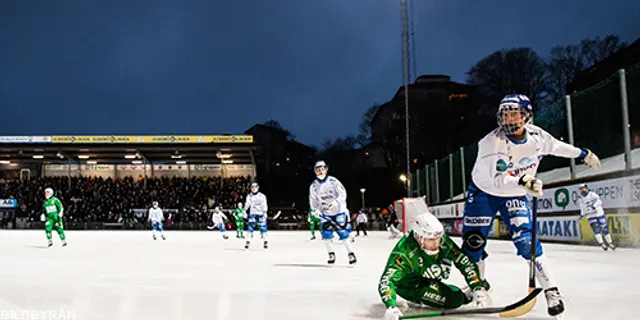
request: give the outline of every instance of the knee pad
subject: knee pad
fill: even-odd
[[[323,229],[321,233],[323,241],[324,240],[334,239],[333,238],[333,231]]]
[[[595,222],[591,224],[591,227],[594,233],[597,234],[601,233],[602,229],[600,224],[596,222]]]
[[[531,258],[531,244],[532,239],[531,232],[527,231],[520,234],[516,234],[512,239],[513,242],[517,250],[517,254],[528,260]],[[537,258],[543,254],[543,249],[539,240],[536,238],[536,247],[535,252]]]
[[[247,231],[249,232],[253,232],[254,230],[253,224],[251,223],[249,223],[247,227]]]
[[[470,230],[463,235],[463,252],[472,259],[477,262],[482,258],[486,258],[486,253],[484,253],[484,249],[486,246],[487,240],[483,233],[479,230]]]
[[[260,228],[260,232],[263,233],[267,232],[267,228],[266,224],[261,224]]]

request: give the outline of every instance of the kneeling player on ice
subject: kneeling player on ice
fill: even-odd
[[[327,175],[328,167],[324,161],[318,161],[313,168],[317,178],[311,183],[309,197],[312,214],[321,219],[321,234],[329,255],[328,263],[331,264],[335,263],[336,258],[333,246],[334,231],[338,235],[340,243],[344,245],[348,253],[349,263],[352,264],[356,263],[356,257],[351,247],[351,240],[349,237],[351,229],[349,213],[346,206],[346,190],[340,181],[334,177]]]
[[[479,269],[476,263],[464,254],[461,250],[444,232],[443,226],[433,214],[428,213],[422,213],[415,217],[415,222],[408,235],[402,237],[393,249],[379,283],[378,288],[380,296],[387,309],[385,315],[385,320],[398,320],[402,314],[398,307],[396,300],[397,295],[408,301],[410,306],[419,307],[453,309],[473,302],[474,307],[481,308],[490,306],[491,300],[479,276]],[[455,286],[441,282],[449,277],[452,263],[460,271],[469,287],[464,290]]]
[[[66,239],[63,226],[63,220],[62,220],[64,209],[61,202],[57,197],[53,196],[54,192],[52,188],[46,188],[44,192],[46,199],[43,204],[43,212],[41,215],[41,221],[45,222],[45,230],[49,248],[53,245],[52,238],[52,229],[55,227],[63,246],[67,245]]]
[[[531,257],[532,238],[531,213],[527,192],[536,197],[542,196],[543,182],[535,177],[539,165],[543,155],[552,155],[561,157],[582,159],[590,167],[596,169],[600,168],[600,160],[589,150],[583,150],[558,140],[542,129],[529,123],[533,115],[531,101],[523,94],[506,95],[500,103],[497,115],[498,128],[486,135],[478,144],[478,153],[472,172],[472,181],[468,188],[463,219],[463,251],[471,258],[479,263],[482,279],[484,280],[484,264],[488,255],[485,250],[486,240],[496,214],[499,210],[503,221],[507,225],[518,255],[529,261]],[[536,240],[535,265],[537,279],[545,290],[549,315],[554,316],[559,315],[565,310],[561,296],[540,242]]]
[[[222,234],[222,235],[225,240],[228,239],[228,235],[227,237],[226,232],[225,224],[228,219],[226,215],[221,211],[220,207],[216,207],[213,212],[212,217],[213,226],[207,228],[211,230],[218,228]]]
[[[250,241],[253,237],[254,228],[259,228],[261,236],[264,241],[264,249],[268,248],[268,244],[266,235],[267,231],[267,223],[266,214],[268,210],[267,199],[265,195],[259,191],[259,185],[255,182],[251,184],[251,193],[247,195],[244,211],[248,212],[247,230],[250,234],[250,239],[247,239],[245,245],[245,249],[248,249],[250,245]]]
[[[579,201],[581,212],[580,219],[582,219],[586,216],[597,241],[605,252],[610,247],[613,251],[616,248],[610,235],[608,225],[604,211],[602,207],[602,202],[599,196],[594,192],[589,190],[586,184],[581,184],[579,187],[580,194]],[[604,239],[606,243],[603,242],[603,233],[604,235]]]
[[[159,205],[157,201],[153,201],[153,207],[149,209],[149,213],[148,220],[151,222],[153,239],[156,240],[156,232],[159,231],[161,236],[163,240],[167,240],[166,239],[163,233],[163,226],[162,221],[164,221],[164,217],[163,212]]]

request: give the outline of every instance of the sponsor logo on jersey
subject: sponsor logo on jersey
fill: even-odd
[[[525,166],[532,162],[532,159],[528,157],[524,157],[526,158],[521,158],[518,163],[521,165]]]
[[[496,170],[499,172],[503,172],[507,171],[508,167],[508,166],[505,160],[501,159],[499,159],[496,164]]]
[[[491,224],[492,218],[490,217],[464,217],[463,225],[468,226],[488,226]]]
[[[401,256],[397,256],[395,260],[395,263],[399,265],[400,267],[403,264],[404,260]]]
[[[518,176],[522,173],[526,172],[528,170],[536,167],[537,165],[537,163],[531,163],[523,167],[510,170],[509,171],[508,173],[513,176]]]
[[[393,268],[388,268],[381,280],[379,286],[379,291],[382,296],[382,300],[385,302],[389,300],[392,296],[389,284],[390,279],[397,270]]]

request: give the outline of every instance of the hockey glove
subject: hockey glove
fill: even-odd
[[[476,308],[486,308],[491,306],[492,304],[491,299],[487,291],[482,287],[479,288],[474,290],[472,294],[473,296],[473,306]]]
[[[43,214],[41,214],[40,219],[43,223],[45,220],[45,215]]]
[[[592,152],[590,150],[586,149],[584,150],[588,153],[587,154],[584,159],[585,164],[586,164],[593,169],[597,170],[600,169],[601,165],[599,158]]]
[[[395,306],[393,306],[388,308],[387,308],[385,313],[384,320],[399,320],[402,315],[403,315],[401,311]]]
[[[533,196],[538,197],[542,196],[543,194],[542,187],[543,189],[543,182],[539,179],[538,179],[533,176],[528,174],[524,174],[520,179],[518,183],[520,184],[518,185],[524,186]]]

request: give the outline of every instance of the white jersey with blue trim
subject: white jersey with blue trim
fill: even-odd
[[[578,202],[579,200],[579,204],[581,211],[581,216],[585,216],[588,218],[592,218],[602,216],[604,216],[604,211],[602,207],[602,202],[599,196],[595,192],[591,191],[585,196],[580,196]]]
[[[318,212],[325,215],[333,216],[338,214],[347,212],[346,199],[347,195],[344,187],[340,181],[336,178],[328,175],[324,181],[314,180],[310,187],[309,199],[310,205],[314,212]]]
[[[228,220],[227,216],[221,211],[214,211],[214,213],[212,215],[212,222],[217,225],[219,224],[223,224],[225,220]]]
[[[535,176],[542,156],[547,155],[569,158],[578,158],[581,154],[582,150],[574,146],[555,139],[551,134],[536,126],[529,124],[525,126],[526,132],[526,138],[522,141],[510,140],[500,128],[496,129],[484,137],[478,144],[478,154],[472,172],[472,181],[480,190],[488,194],[501,197],[513,197],[526,195],[527,190],[518,184],[520,177],[526,174]]]
[[[246,202],[244,208],[246,213],[253,215],[263,215],[268,211],[267,198],[263,193],[259,192],[255,194],[251,193],[250,192],[247,196]]]
[[[149,211],[149,220],[151,220],[151,222],[160,222],[164,220],[164,217],[162,209],[158,208],[150,208]]]

